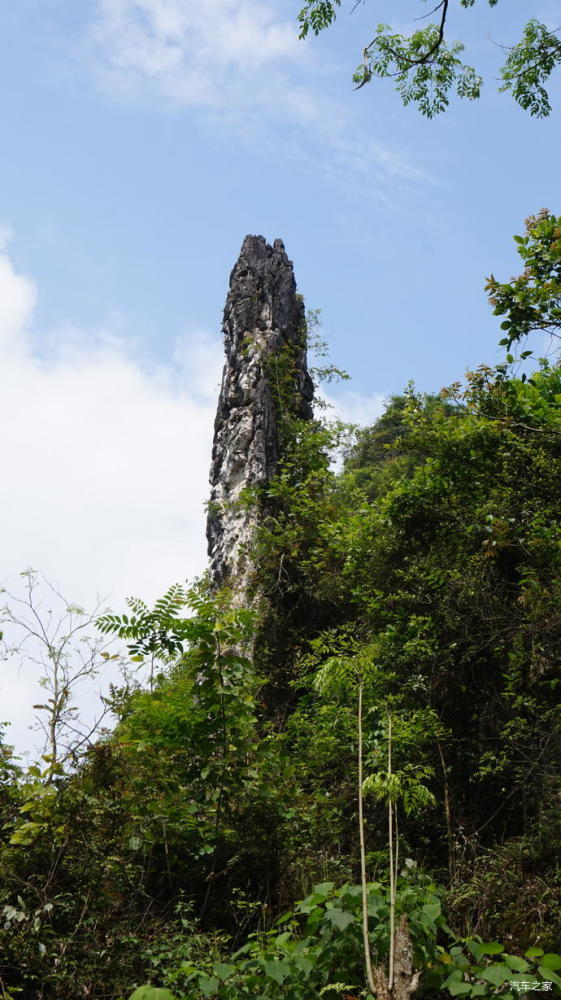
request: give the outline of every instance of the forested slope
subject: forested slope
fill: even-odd
[[[233,606],[227,591],[211,595],[203,580],[191,592],[175,585],[153,609],[133,601],[126,615],[104,616],[99,627],[126,640],[133,655],[156,663],[152,690],[127,685],[112,691],[117,726],[73,763],[48,760],[25,774],[2,747],[0,882],[0,980],[4,996],[26,1000],[126,997],[143,982],[182,998],[368,996],[361,927],[358,749],[362,755],[370,949],[375,972],[389,959],[391,911],[407,914],[418,997],[452,994],[515,996],[526,979],[559,991],[561,930],[561,734],[559,713],[561,610],[561,369],[553,357],[524,374],[510,354],[504,364],[468,373],[467,380],[431,397],[410,390],[389,402],[384,416],[353,439],[327,422],[286,419],[282,467],[270,485],[256,543],[255,606]],[[548,215],[530,222],[525,245],[541,251],[541,275],[527,269],[523,286],[490,284],[496,309],[505,317],[507,349],[559,318],[561,222]],[[343,467],[334,472],[331,452],[347,440]],[[406,996],[379,979],[378,996]],[[258,510],[264,499],[254,492],[242,501]]]

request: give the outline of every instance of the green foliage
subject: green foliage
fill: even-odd
[[[176,998],[168,989],[164,988],[155,987],[148,985],[137,987],[128,1000],[176,1000]]]
[[[508,1000],[514,1000],[522,992],[547,988],[557,995],[561,992],[561,979],[554,970],[561,967],[561,956],[554,954],[545,955],[540,947],[528,949],[525,953],[525,958],[507,953],[502,942],[484,942],[477,938],[471,938],[463,945],[457,944],[449,949],[439,948],[438,962],[443,964],[448,973],[440,988],[453,997],[461,995],[467,997],[498,996]]]
[[[486,286],[495,315],[506,316],[500,326],[506,333],[501,342],[509,351],[514,343],[518,344],[526,338],[528,334],[538,331],[557,339],[561,334],[561,219],[543,209],[537,216],[530,217],[526,222],[526,236],[515,236],[518,252],[524,264],[524,272],[507,283],[500,283],[491,275]],[[532,352],[525,351],[521,354],[522,360]]]
[[[404,104],[415,103],[422,115],[430,118],[448,108],[451,91],[455,91],[458,97],[473,100],[480,96],[483,79],[473,67],[463,61],[464,45],[460,42],[448,42],[445,35],[451,0],[443,0],[423,18],[436,14],[437,20],[407,35],[395,33],[388,24],[378,24],[374,37],[363,49],[362,60],[353,77],[358,89],[375,78],[391,78]],[[537,117],[547,116],[551,109],[546,85],[552,73],[561,61],[561,44],[555,31],[551,31],[542,23],[533,18],[526,24],[520,41],[509,49],[505,63],[501,70],[502,90],[511,92],[518,105]],[[342,0],[308,0],[298,14],[301,38],[305,38],[310,30],[316,35],[333,24]],[[475,6],[475,0],[459,0],[460,7],[469,8]],[[496,6],[499,0],[488,0],[489,6]]]
[[[376,652],[376,645],[371,645],[353,656],[335,656],[326,660],[317,672],[314,679],[314,687],[322,697],[344,696],[350,694],[355,696],[359,685],[368,685],[368,689],[383,687],[384,680],[375,662]]]
[[[464,64],[460,57],[465,47],[460,43],[446,44],[441,35],[441,26],[435,24],[416,31],[409,36],[392,33],[389,25],[379,23],[374,39],[364,51],[362,63],[353,76],[353,81],[360,87],[375,77],[383,78],[392,77],[404,105],[415,103],[423,116],[431,118],[445,110],[449,103],[449,92],[454,85],[458,96],[472,100],[479,97],[483,81],[471,66]]]
[[[544,24],[533,18],[526,24],[521,40],[509,51],[502,73],[503,84],[500,89],[504,91],[511,91],[518,105],[535,117],[547,117],[551,109],[548,93],[544,85],[548,82],[550,76],[561,60],[561,45],[556,31],[552,31]]]
[[[398,480],[410,477],[414,469],[426,460],[426,453],[412,449],[409,431],[410,397],[406,394],[399,396],[392,396],[387,403],[385,411],[371,427],[359,429],[345,459],[345,469],[354,474],[354,481],[370,502],[383,495]],[[423,406],[426,413],[430,412],[434,421],[463,412],[463,407],[441,396],[423,395]]]
[[[179,899],[176,908],[176,913],[179,918],[177,927],[159,935],[144,948],[143,956],[147,963],[147,976],[162,983],[175,992],[186,982],[185,971],[202,966],[211,968],[231,952],[230,935],[215,930],[206,932],[202,930],[193,914],[193,907]]]
[[[415,814],[428,807],[436,804],[435,796],[419,779],[419,777],[428,778],[434,777],[431,769],[415,768],[412,776],[406,774],[394,773],[390,775],[379,772],[366,778],[363,785],[364,795],[372,795],[376,800],[396,803],[402,800],[406,815]]]
[[[149,647],[159,655],[169,653],[169,641],[187,646],[167,676],[159,676],[153,691],[133,693],[116,735],[134,769],[136,787],[157,785],[155,802],[137,805],[128,833],[142,844],[153,835],[154,825],[163,824],[168,849],[182,845],[187,854],[183,864],[191,867],[190,878],[204,881],[204,907],[210,907],[216,892],[218,872],[224,877],[245,853],[248,863],[256,845],[247,836],[266,836],[263,825],[268,808],[270,821],[283,797],[267,786],[266,769],[271,753],[265,733],[259,731],[256,715],[256,695],[261,683],[248,659],[241,653],[251,640],[254,615],[242,608],[230,609],[224,601],[212,600],[192,592],[184,597],[196,614],[179,621],[174,610],[169,619],[158,612],[159,639],[155,639],[151,617],[130,621],[104,620],[103,627],[127,632],[137,650]],[[248,810],[253,814],[254,829],[242,834]],[[219,909],[223,904],[219,897],[214,904]]]
[[[364,995],[360,878],[364,859],[369,882],[367,936],[380,969],[389,957],[393,905],[408,920],[421,999],[446,994],[513,998],[522,982],[559,984],[561,925],[561,748],[559,650],[561,623],[561,522],[559,508],[561,367],[543,362],[530,376],[515,377],[511,359],[493,369],[482,366],[435,398],[407,389],[375,424],[350,440],[343,428],[300,418],[292,407],[294,356],[287,351],[274,373],[284,452],[277,477],[246,500],[262,514],[254,555],[260,598],[258,613],[230,605],[228,596],[174,586],[152,607],[132,599],[125,614],[105,614],[99,621],[104,637],[121,637],[147,683],[126,679],[108,699],[118,723],[70,766],[52,755],[28,770],[17,767],[0,741],[0,984],[5,994],[36,1000],[73,1000],[82,995],[120,997],[166,991],[181,1000],[302,999]],[[556,331],[558,218],[542,212],[519,241],[528,277],[491,289],[511,325],[507,347],[531,330]],[[357,844],[359,718],[364,774],[364,855]],[[336,473],[330,458],[345,445],[345,467]]]
[[[298,20],[301,26],[300,37],[305,39],[311,27],[314,34],[318,35],[320,31],[332,25],[336,16],[336,10],[341,4],[341,0],[310,0],[300,12],[298,16]]]
[[[152,692],[134,690],[117,698],[123,717],[111,739],[97,744],[72,779],[33,769],[10,808],[7,842],[0,851],[1,886],[0,899],[10,917],[0,934],[6,970],[30,988],[40,980],[47,996],[72,999],[89,983],[104,976],[123,986],[155,958],[155,946],[146,942],[174,924],[167,914],[170,901],[184,891],[209,918],[221,919],[237,884],[262,886],[274,864],[276,815],[283,810],[285,790],[271,787],[267,773],[275,758],[265,734],[256,727],[255,695],[259,682],[241,650],[251,637],[251,613],[196,594],[188,594],[192,617],[181,621],[175,601],[132,621],[112,616],[104,623],[107,631],[126,630],[132,646],[149,648],[162,664],[169,658],[169,642],[180,636],[186,650],[155,679]],[[40,871],[47,880],[42,898],[48,905],[47,918],[37,911],[34,885]],[[157,614],[160,642],[155,642],[153,624]],[[25,932],[30,925],[36,928],[32,936]],[[139,931],[150,913],[146,931]]]
[[[360,927],[361,887],[347,884],[337,888],[331,881],[313,886],[312,892],[289,912],[283,915],[269,931],[250,934],[247,944],[221,960],[210,952],[189,958],[159,971],[165,983],[188,1000],[202,1000],[205,996],[228,1000],[245,996],[305,1000],[312,996],[362,993],[362,961]],[[561,958],[553,953],[545,955],[542,948],[528,949],[525,958],[507,953],[502,944],[476,938],[455,942],[443,915],[441,905],[442,889],[425,876],[416,873],[414,863],[408,860],[398,882],[399,912],[406,914],[413,944],[415,968],[421,971],[421,991],[438,989],[451,996],[499,996],[513,1000],[517,984],[531,979],[540,987],[543,982],[550,982],[557,993]],[[388,954],[390,892],[388,886],[379,882],[368,885],[369,938],[377,962],[383,961]],[[448,945],[436,944],[439,938]]]
[[[56,787],[52,783],[53,778],[63,773],[61,765],[53,762],[49,757],[44,757],[47,765],[42,771],[36,764],[27,769],[27,781],[22,781],[19,785],[18,791],[21,802],[19,809],[19,822],[9,841],[11,845],[28,846],[34,843],[36,839],[47,832],[58,833],[60,838],[64,832],[63,828],[56,831],[51,828],[56,815],[55,807],[57,795]]]
[[[498,936],[502,940],[515,941],[522,950],[539,942],[546,948],[556,949],[561,938],[560,902],[561,898],[561,817],[546,785],[546,805],[538,819],[528,824],[527,832],[518,836],[513,836],[483,852],[468,866],[464,861],[459,867],[459,877],[448,898],[449,917],[455,926],[461,926],[467,934],[479,933],[488,938]],[[521,794],[520,807],[523,813],[525,802]],[[544,922],[544,907],[548,915]]]
[[[247,943],[225,961],[217,961],[210,955],[196,963],[185,961],[175,969],[168,969],[166,982],[190,1000],[201,1000],[205,995],[230,1000],[241,997],[289,998],[293,1000],[308,1000],[309,996],[338,994],[344,989],[354,993],[362,990],[361,887],[347,884],[337,888],[332,881],[314,885],[312,892],[289,912],[280,917],[269,931],[250,934]],[[430,970],[435,937],[446,925],[441,909],[441,889],[425,876],[416,874],[406,867],[399,883],[401,912],[407,913],[417,962]],[[390,899],[388,886],[378,882],[369,885],[368,905],[371,944],[374,954],[380,959],[386,957],[389,943],[388,918]]]
[[[129,649],[130,654],[143,657],[154,653],[172,655],[183,652],[185,644],[191,636],[192,625],[190,620],[178,614],[184,607],[189,605],[191,596],[181,585],[176,584],[171,586],[163,597],[156,601],[153,609],[149,609],[145,602],[136,598],[128,599],[127,603],[132,612],[130,616],[126,614],[121,615],[107,614],[100,616],[97,622],[99,630],[104,634],[115,634],[130,642]]]

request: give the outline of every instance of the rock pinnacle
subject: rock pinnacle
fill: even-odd
[[[313,385],[307,368],[305,313],[302,297],[297,294],[292,262],[288,259],[282,240],[276,239],[271,247],[262,236],[247,235],[244,241],[238,259],[231,273],[224,314],[223,328],[226,357],[215,423],[210,477],[211,489],[207,526],[211,585],[215,588],[230,585],[239,604],[248,596],[253,566],[252,551],[257,515],[254,507],[239,501],[245,487],[265,487],[277,471],[281,455],[276,388],[273,384],[273,362],[277,358],[290,355],[291,409],[294,416],[309,419],[312,414]]]

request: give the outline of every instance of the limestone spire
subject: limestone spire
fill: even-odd
[[[251,549],[255,531],[255,512],[238,502],[244,487],[265,485],[276,472],[280,456],[280,443],[274,392],[271,382],[272,360],[288,348],[291,354],[291,376],[294,387],[292,407],[294,415],[310,419],[313,388],[306,361],[304,303],[297,293],[292,265],[279,238],[270,246],[263,237],[248,235],[244,240],[239,257],[232,271],[224,313],[223,328],[226,358],[215,423],[210,479],[211,489],[207,528],[211,583],[215,588],[229,583],[239,601],[246,597],[252,570]]]

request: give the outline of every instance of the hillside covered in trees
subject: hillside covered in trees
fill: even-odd
[[[0,995],[6,1000],[267,998],[291,1000],[457,996],[513,997],[536,990],[561,994],[561,734],[559,710],[561,614],[561,371],[554,347],[561,327],[561,218],[542,211],[517,241],[525,270],[508,284],[489,278],[488,293],[502,328],[505,362],[476,370],[434,395],[418,394],[413,386],[392,399],[374,426],[357,430],[291,409],[296,353],[306,348],[303,339],[283,354],[270,375],[283,449],[268,485],[242,491],[235,503],[255,518],[250,595],[243,603],[205,578],[189,588],[174,584],[152,609],[137,599],[97,620],[98,635],[117,638],[128,648],[129,666],[149,668],[142,686],[129,670],[107,699],[117,724],[88,741],[68,740],[70,692],[51,686],[49,752],[32,768],[22,768],[3,737],[0,768]],[[10,614],[4,611],[4,642],[9,641]]]

